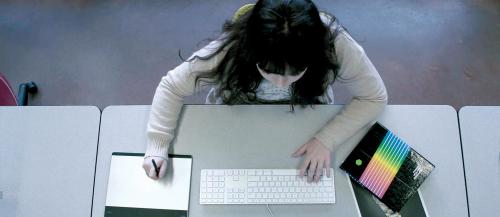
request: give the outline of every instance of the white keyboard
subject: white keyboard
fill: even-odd
[[[200,204],[330,204],[335,203],[335,194],[333,172],[331,168],[331,177],[327,177],[325,172],[318,183],[307,183],[307,177],[300,177],[298,169],[205,169],[201,171],[200,182]]]

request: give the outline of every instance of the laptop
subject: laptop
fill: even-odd
[[[380,124],[376,122],[368,132],[340,166],[350,177],[394,211],[399,212],[410,198],[415,194],[420,186],[429,175],[435,166],[413,149],[400,138]]]
[[[152,217],[162,216],[171,217],[188,217],[192,162],[192,157],[188,155],[169,155],[168,167],[166,175],[158,181],[150,179],[145,173],[142,165],[144,157],[144,153],[126,153],[114,152],[112,154],[108,181],[108,185],[105,206],[105,217],[127,217],[131,216]]]

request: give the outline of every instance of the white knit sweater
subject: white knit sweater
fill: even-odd
[[[364,126],[374,120],[383,110],[387,102],[387,93],[382,79],[360,45],[354,41],[347,32],[341,31],[335,39],[336,56],[340,67],[337,81],[343,84],[353,96],[352,100],[314,136],[331,150],[335,151],[337,146],[342,144]],[[226,52],[223,51],[207,61],[196,59],[183,63],[167,73],[161,80],[156,90],[153,101],[147,126],[147,145],[146,156],[159,156],[166,157],[169,145],[173,138],[183,103],[184,97],[192,95],[198,89],[195,85],[195,77],[200,72],[214,69],[222,59]],[[214,51],[221,42],[214,41],[192,55],[204,56]],[[221,102],[220,98],[211,92],[207,98],[207,103],[214,103]],[[330,86],[322,99],[326,99],[334,97]],[[265,87],[259,87],[262,93],[266,92]],[[322,101],[325,103],[332,103],[333,99]]]

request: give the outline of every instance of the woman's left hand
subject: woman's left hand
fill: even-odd
[[[328,177],[331,177],[330,167],[331,159],[331,151],[322,143],[318,139],[314,138],[308,142],[300,147],[292,156],[295,157],[299,157],[305,154],[305,157],[302,165],[300,169],[300,176],[304,176],[307,169],[308,182],[314,181],[318,182],[321,177],[323,173],[323,168],[325,168]]]

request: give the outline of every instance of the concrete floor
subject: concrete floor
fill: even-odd
[[[207,42],[203,39],[217,36],[224,20],[230,18],[239,6],[254,1],[230,0],[178,0],[144,1],[116,0],[103,3],[99,1],[66,1],[62,0],[30,1],[4,1],[0,2],[0,70],[15,87],[22,82],[33,80],[39,85],[39,93],[29,101],[31,105],[95,105],[103,108],[109,105],[126,104],[150,104],[156,87],[162,76],[181,62],[177,55],[179,48],[185,57]],[[390,104],[449,104],[457,109],[466,105],[500,105],[500,0],[415,1],[369,0],[352,1],[344,0],[315,0],[319,8],[335,14],[365,49],[384,80],[388,90]],[[345,103],[351,98],[344,88],[339,85],[335,87],[337,103]],[[204,103],[204,97],[203,93],[187,98],[185,103]]]

